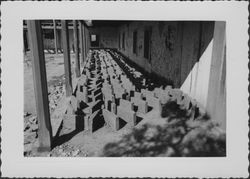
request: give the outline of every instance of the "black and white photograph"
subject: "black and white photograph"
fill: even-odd
[[[5,2],[2,7],[1,28],[1,129],[1,155],[3,176],[26,177],[177,177],[247,177],[249,162],[247,158],[248,152],[248,72],[248,11],[246,2],[182,2],[92,2],[58,2]],[[20,14],[10,14],[9,9]]]
[[[24,25],[24,151],[24,156],[40,156],[39,152],[48,151],[48,156],[69,157],[177,157],[226,157],[226,33],[226,22],[222,21],[134,21],[90,20],[25,20]]]

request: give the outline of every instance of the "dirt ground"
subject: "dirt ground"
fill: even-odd
[[[134,127],[127,125],[126,125],[121,129],[118,131],[113,131],[109,126],[105,125],[105,126],[99,129],[93,133],[90,133],[86,131],[83,131],[71,136],[66,134],[64,141],[65,139],[66,141],[68,137],[68,141],[64,142],[60,145],[57,146],[51,151],[50,156],[57,157],[93,157],[104,157],[104,151],[103,151],[106,145],[112,143],[117,142],[123,138],[125,134],[126,135],[131,133]],[[144,116],[144,120],[137,124],[135,128],[139,129],[145,124],[154,123],[154,125],[161,125],[165,120],[160,118],[159,113],[159,111],[153,110],[152,111],[148,113]]]
[[[30,54],[28,51],[24,57],[24,155],[28,155],[37,143],[37,131],[38,127],[36,115],[36,109],[33,79],[32,64]],[[65,99],[65,92],[64,86],[65,82],[64,69],[64,63],[63,54],[45,54],[46,68],[47,81],[48,89],[49,104],[50,108],[50,114],[53,114],[59,103],[63,103]],[[75,72],[74,67],[75,69],[75,55],[71,53],[71,60],[72,82],[74,87],[76,81]]]
[[[54,87],[58,86],[62,86],[63,88],[63,94],[64,92],[64,85],[65,81],[64,76],[64,67],[63,54],[57,54],[59,55],[53,54],[45,54],[46,68],[48,90],[50,94],[54,88]],[[32,66],[30,54],[28,51],[26,56],[25,54],[24,65],[24,114],[28,113],[32,115],[36,115],[36,109],[34,92],[33,77],[32,70]],[[74,63],[74,54],[71,54],[71,61],[72,81],[73,83],[75,78]]]

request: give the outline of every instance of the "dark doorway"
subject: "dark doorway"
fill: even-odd
[[[149,28],[146,28],[144,32],[144,57],[150,61],[151,59],[151,38],[152,30],[149,26]]]
[[[91,47],[99,47],[99,36],[95,34],[91,34],[90,38],[91,40]]]

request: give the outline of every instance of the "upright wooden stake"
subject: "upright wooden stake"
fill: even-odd
[[[58,52],[57,39],[57,35],[56,24],[56,20],[53,20],[54,28],[54,37],[55,51],[56,55]]]
[[[62,38],[63,46],[64,60],[65,78],[65,82],[66,96],[68,96],[72,95],[72,85],[71,70],[70,53],[69,42],[68,29],[68,25],[66,20],[62,20],[61,22],[62,26]]]
[[[80,21],[79,25],[80,27],[80,41],[81,55],[81,62],[83,66],[85,56],[84,53],[84,42],[83,29],[83,25]]]
[[[79,39],[78,32],[78,24],[77,20],[75,20],[73,21],[74,31],[74,39],[75,55],[75,69],[76,77],[80,77],[80,71],[79,56],[79,42],[78,37]]]
[[[35,92],[36,103],[36,107],[38,122],[38,138],[39,144],[38,151],[47,151],[51,150],[52,132],[51,122],[50,120],[49,103],[48,98],[47,81],[45,63],[43,44],[42,32],[40,22],[39,20],[29,20],[27,21],[28,25],[28,30],[31,50],[32,58],[32,62],[33,76]]]

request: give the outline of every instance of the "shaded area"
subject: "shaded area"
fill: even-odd
[[[92,108],[92,114],[96,111],[101,109],[101,106],[105,103],[101,100],[99,100]]]
[[[63,144],[71,139],[77,134],[80,132],[76,130],[75,130],[71,132],[70,133],[59,136],[54,137],[53,140],[52,145],[52,149],[56,147],[57,146],[59,146]]]
[[[148,106],[148,112],[149,112],[154,109],[153,108],[152,106]]]
[[[132,132],[126,135],[117,142],[109,143],[103,148],[103,156],[114,157],[146,157],[167,156],[178,157],[182,156],[189,157],[205,157],[226,156],[226,135],[220,128],[217,123],[214,122],[205,115],[194,119],[189,119],[190,115],[188,110],[178,109],[178,106],[173,104],[175,102],[170,102],[163,110],[168,110],[162,114],[170,116],[165,118],[165,123],[162,125],[145,124],[139,128],[135,128]]]
[[[127,123],[127,122],[123,120],[123,119],[119,117],[119,130],[123,128]]]
[[[196,63],[200,61],[200,59],[207,48],[209,44],[213,38],[214,28],[214,21],[201,21],[199,22],[192,21],[188,22],[181,22],[180,24],[182,41],[181,39],[182,46],[181,49],[181,78],[180,85],[182,85],[185,81],[192,70]]]
[[[79,104],[79,108],[82,110],[88,107],[88,104],[82,101],[80,101]]]
[[[142,121],[144,119],[142,117],[138,116],[136,116],[136,122],[135,120],[136,125]]]
[[[92,132],[94,132],[103,127],[105,123],[105,121],[101,111],[103,110],[99,110],[99,112],[97,114],[93,119],[93,125]]]
[[[165,78],[153,72],[150,73],[148,72],[143,68],[138,65],[130,59],[123,54],[117,50],[113,49],[108,49],[107,52],[109,52],[112,57],[127,76],[132,82],[135,86],[137,91],[139,91],[142,89],[149,88],[147,89],[152,90],[156,87],[164,86],[163,87],[170,85],[171,86],[175,85],[174,84],[173,81],[170,79]],[[122,58],[125,62],[127,64],[131,67],[135,68],[134,69],[142,74],[142,76],[138,77],[134,76],[130,71],[130,70],[125,64],[120,61],[120,58]],[[143,82],[145,79],[145,83]]]

